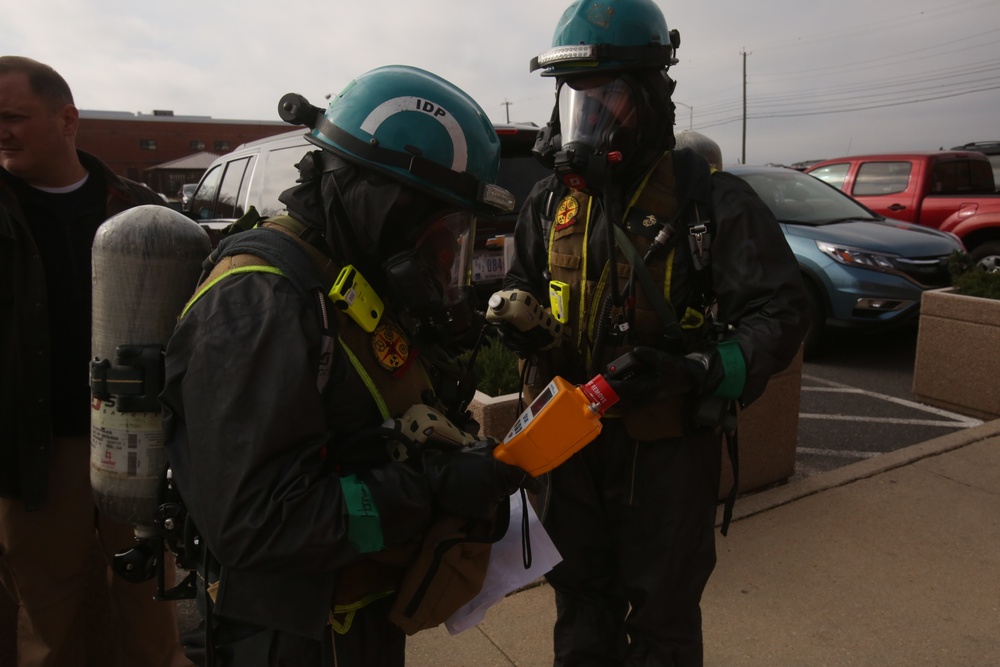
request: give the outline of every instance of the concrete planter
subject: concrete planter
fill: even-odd
[[[1000,301],[957,294],[950,288],[926,291],[922,296],[912,390],[919,402],[986,420],[1000,418]]]
[[[757,490],[788,479],[794,472],[798,429],[802,360],[801,350],[788,368],[771,378],[763,395],[739,416],[739,431],[740,493]],[[470,406],[474,418],[481,424],[481,434],[502,439],[519,414],[516,393],[493,398],[478,391]],[[732,485],[732,472],[728,456],[724,447],[719,499],[725,498]]]
[[[788,367],[770,379],[763,394],[739,415],[739,492],[744,493],[761,489],[786,480],[794,474],[797,442],[803,352],[801,348]],[[732,484],[732,468],[724,445],[719,499],[724,498],[730,491]]]

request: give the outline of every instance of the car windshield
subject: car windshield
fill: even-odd
[[[816,226],[849,220],[879,220],[876,216],[843,193],[812,176],[791,169],[762,172],[736,174],[752,187],[780,222]]]

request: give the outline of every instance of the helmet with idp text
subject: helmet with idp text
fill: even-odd
[[[316,117],[306,138],[319,147],[336,152],[348,160],[371,168],[458,206],[480,213],[509,212],[514,206],[513,196],[495,184],[500,161],[500,143],[492,124],[480,106],[465,92],[435,74],[410,66],[394,65],[374,69],[356,78],[332,99],[327,109]]]

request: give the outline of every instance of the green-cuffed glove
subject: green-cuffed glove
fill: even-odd
[[[704,395],[713,394],[725,398],[737,398],[741,392],[745,381],[745,363],[738,346],[734,341],[725,341],[715,348],[706,351],[681,355],[664,352],[651,347],[639,346],[607,365],[605,379],[625,405],[637,405],[655,398],[683,394]]]
[[[426,528],[430,523],[433,511],[433,498],[430,485],[424,475],[407,463],[391,463],[345,477],[340,480],[348,513],[348,538],[360,553],[373,553],[403,543]]]

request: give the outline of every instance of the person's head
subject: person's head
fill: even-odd
[[[312,106],[299,95],[287,94],[279,104],[279,113],[285,121],[309,126],[308,140],[320,148],[300,164],[300,183],[280,196],[292,215],[324,232],[336,260],[352,265],[408,320],[411,333],[437,336],[472,326],[469,288],[476,213],[493,214],[513,210],[513,196],[496,185],[501,143],[481,106],[459,88],[430,72],[407,66],[385,66],[359,76],[333,98],[325,111]]]
[[[79,115],[69,87],[63,77],[49,66],[28,58],[17,56],[0,56],[0,166],[12,174],[34,185],[57,187],[68,185],[80,179],[83,174],[75,149],[75,138],[78,127]]]
[[[675,149],[689,148],[705,159],[714,170],[723,170],[723,160],[720,146],[713,140],[705,135],[695,131],[685,130],[676,135],[676,142]]]
[[[669,30],[662,13],[653,0],[577,0],[567,8],[558,22],[550,49],[532,60],[531,71],[541,69],[542,76],[556,78],[557,98],[552,120],[539,136],[535,149],[536,155],[556,170],[570,187],[599,191],[608,183],[633,178],[673,145],[674,106],[670,98],[675,84],[667,75],[668,68],[676,62],[675,52],[680,40],[677,30]]]

